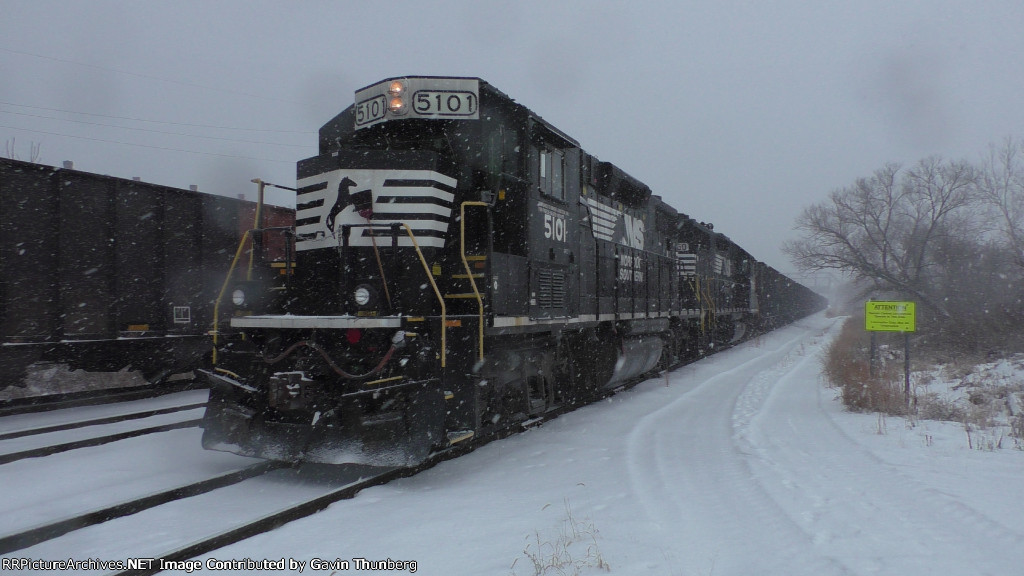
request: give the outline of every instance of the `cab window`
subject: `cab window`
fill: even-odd
[[[555,148],[543,146],[539,149],[539,169],[538,182],[541,192],[545,195],[561,200],[565,200],[565,156],[563,151]]]

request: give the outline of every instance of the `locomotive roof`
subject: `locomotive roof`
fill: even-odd
[[[518,109],[528,114],[531,119],[553,134],[567,142],[571,146],[579,148],[579,142],[547,121],[537,113],[520,103],[490,83],[478,77],[464,76],[446,76],[409,75],[385,78],[358,89],[355,93],[392,80],[425,79],[452,80],[473,80],[479,82],[480,91],[487,93],[490,97],[499,99],[504,105]],[[325,144],[329,147],[331,141],[338,136],[351,131],[352,119],[355,103],[352,103],[320,127],[320,133],[321,147]]]
[[[368,88],[387,82],[394,80],[421,79],[465,80],[475,80],[485,84],[485,81],[478,77],[460,76],[441,76],[419,75],[405,75],[386,78],[377,81],[360,88],[355,91],[357,93]]]

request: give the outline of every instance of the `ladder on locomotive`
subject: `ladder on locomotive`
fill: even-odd
[[[478,327],[477,355],[482,360],[484,356],[483,345],[486,286],[486,279],[488,275],[488,256],[491,229],[489,203],[477,201],[466,201],[460,205],[460,222],[459,263],[447,266],[448,274],[446,278],[447,290],[443,298],[451,302],[450,315],[476,315]],[[478,213],[476,217],[471,220],[467,218],[467,208]],[[483,216],[479,215],[480,210],[484,211]]]

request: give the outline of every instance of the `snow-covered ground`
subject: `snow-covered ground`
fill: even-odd
[[[911,428],[904,419],[843,412],[835,393],[820,380],[820,353],[842,322],[818,315],[561,417],[537,429],[489,445],[415,476],[366,490],[315,515],[199,558],[204,565],[224,567],[223,561],[284,561],[308,574],[409,573],[452,576],[561,574],[758,575],[1011,575],[1024,571],[1024,454],[1007,441],[1002,449],[971,450],[962,424],[919,421]],[[84,550],[65,550],[62,558],[83,559]],[[8,497],[20,487],[4,485]],[[286,482],[266,489],[287,490]]]
[[[551,566],[546,573],[700,575],[823,575],[838,574],[945,575],[1020,574],[1024,562],[1024,452],[1011,449],[987,451],[969,450],[962,425],[923,422],[911,430],[898,418],[885,418],[881,435],[878,415],[847,414],[819,377],[821,349],[841,323],[819,315],[562,417],[527,433],[495,443],[419,475],[368,490],[317,515],[206,556],[218,559],[341,559],[350,565],[338,574],[359,573],[354,559],[416,561],[417,573],[430,575],[535,574],[537,564]]]

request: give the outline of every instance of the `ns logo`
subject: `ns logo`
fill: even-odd
[[[644,249],[644,240],[645,224],[643,220],[635,218],[628,214],[623,214],[625,233],[622,243],[632,248],[639,249]]]

